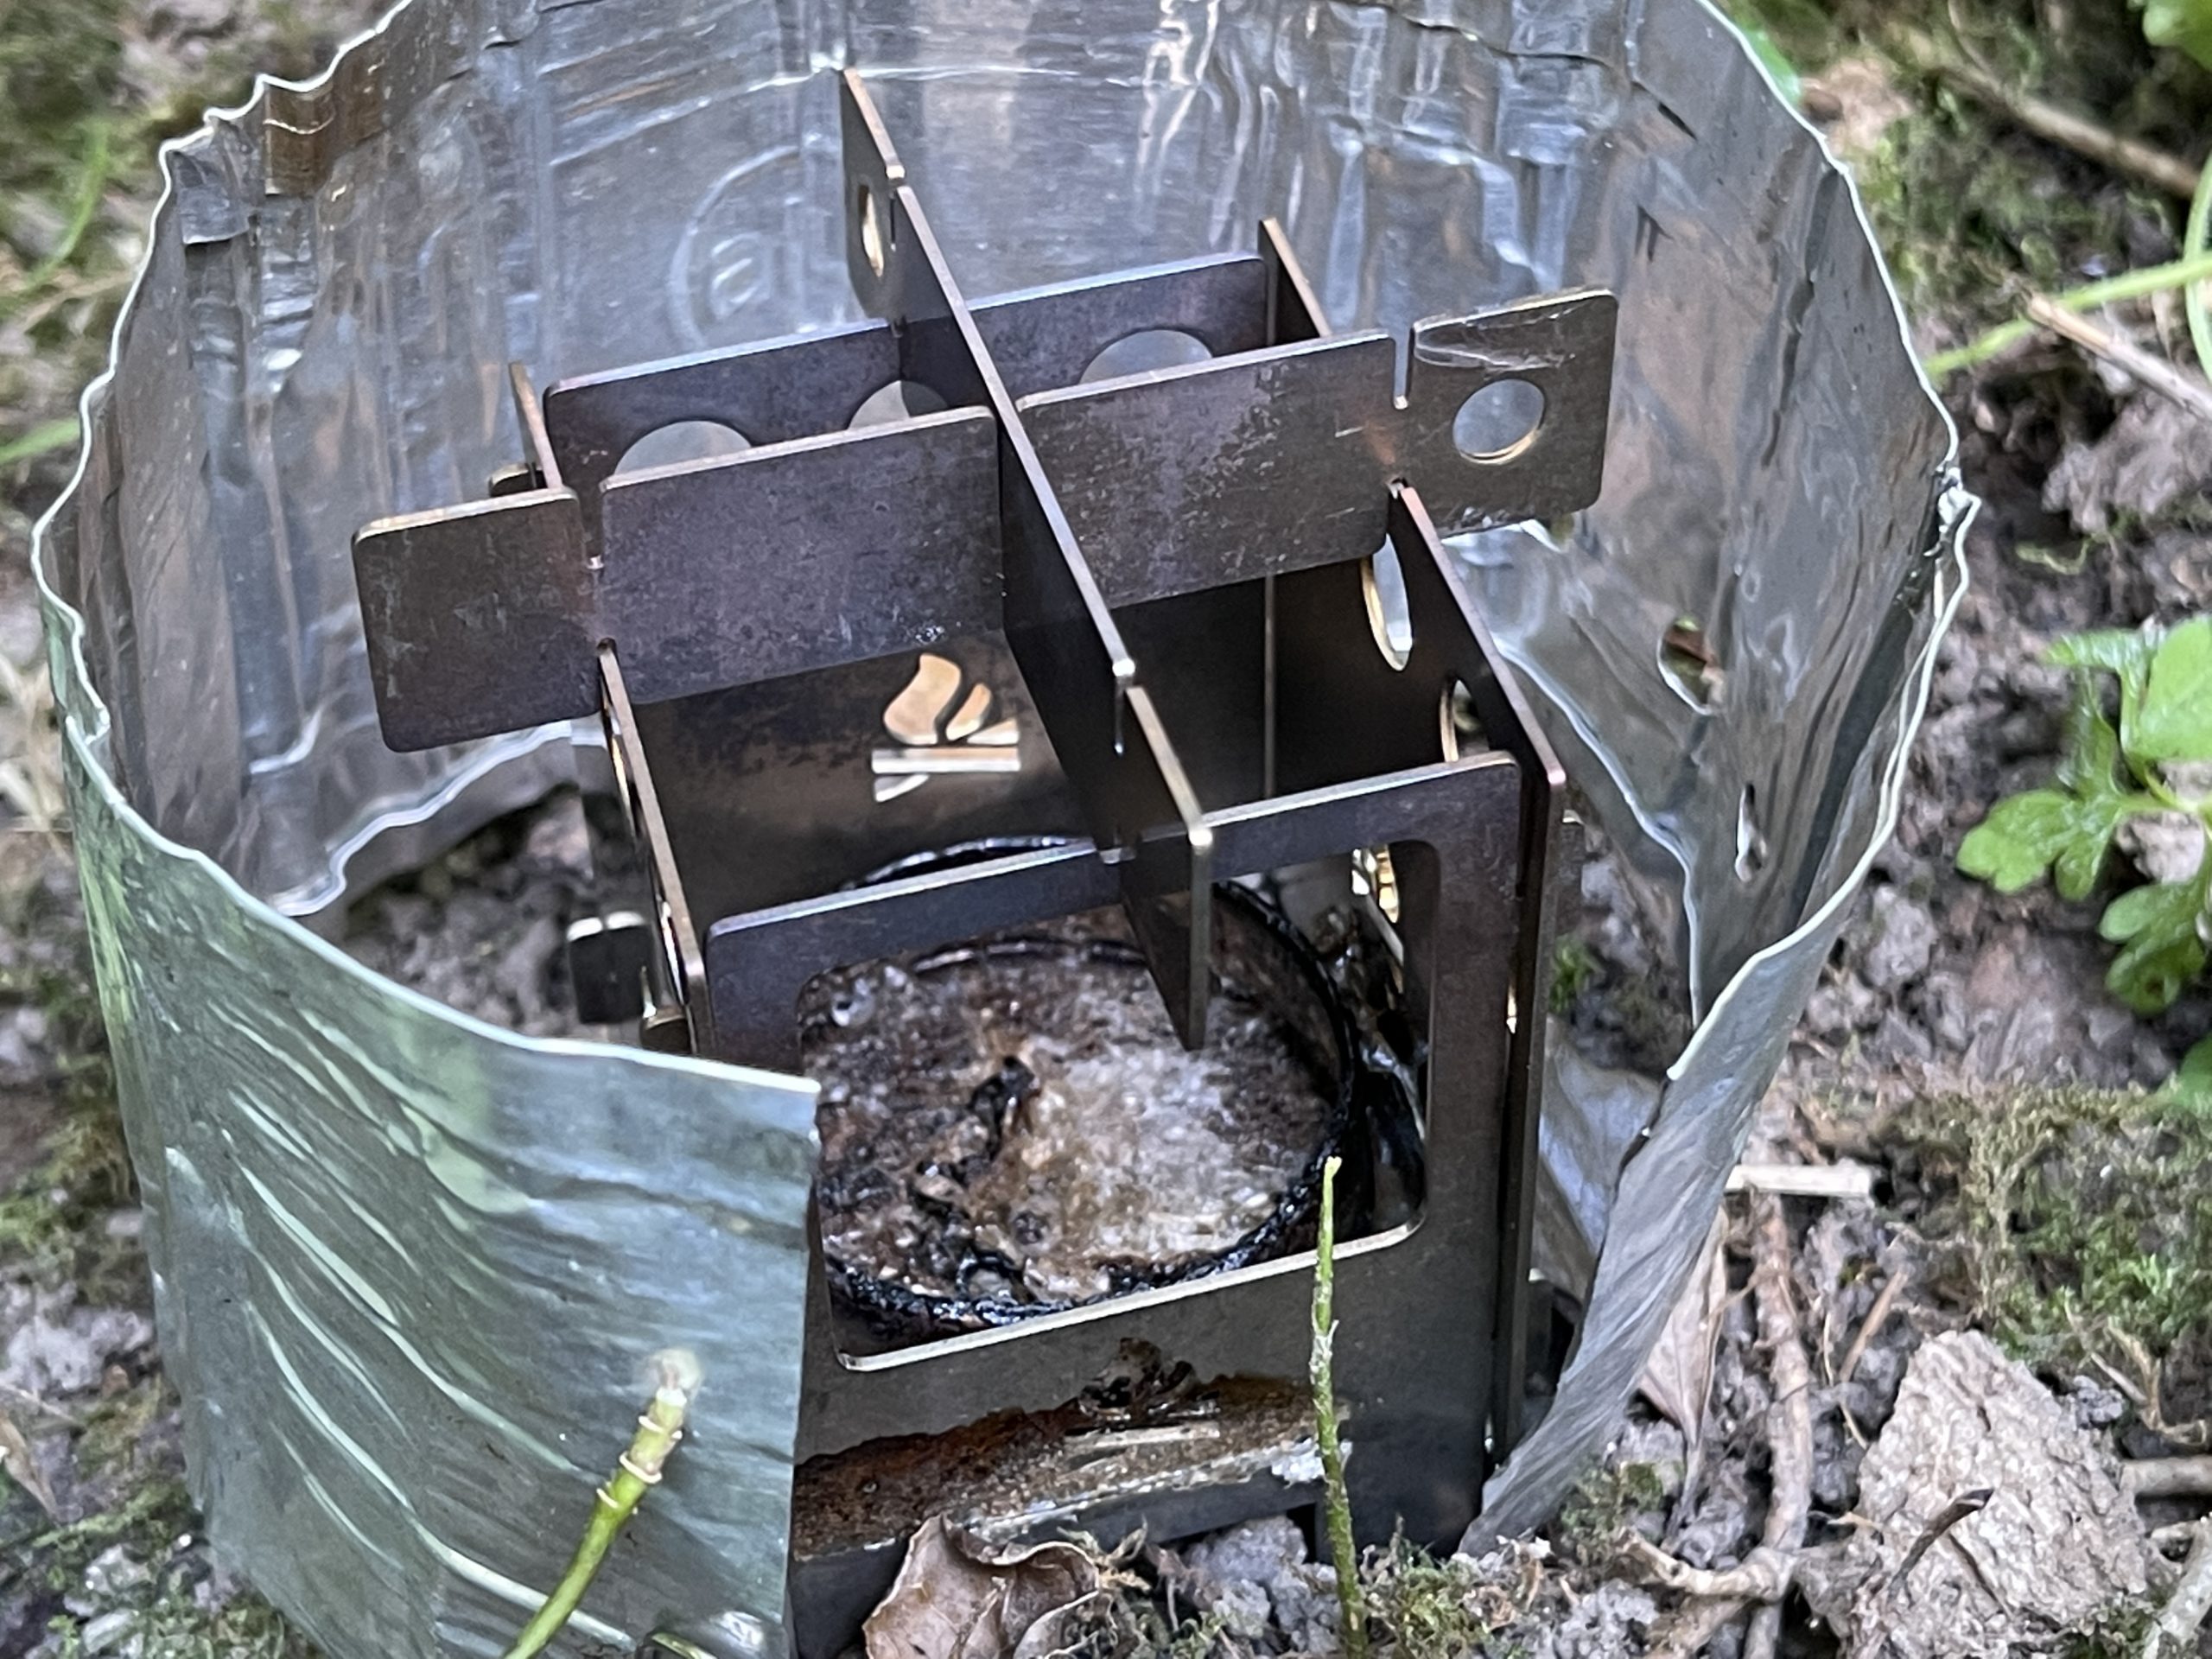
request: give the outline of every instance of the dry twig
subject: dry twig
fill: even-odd
[[[2030,133],[2186,200],[2194,195],[2199,170],[2180,158],[2146,143],[2118,135],[2085,117],[2027,93],[1981,67],[1946,53],[1924,32],[1907,28],[1897,31],[1897,41],[1915,67],[1947,82],[1995,110]]]
[[[1808,1525],[1813,1464],[1810,1400],[1812,1380],[1792,1289],[1789,1238],[1780,1198],[1762,1193],[1753,1204],[1754,1259],[1753,1287],[1761,1339],[1770,1352],[1770,1376],[1775,1395],[1769,1416],[1773,1484],[1761,1547],[1785,1553],[1783,1588],[1785,1592]],[[1781,1611],[1779,1592],[1754,1614],[1745,1648],[1745,1659],[1771,1659],[1779,1637]]]
[[[2183,374],[2171,363],[2145,350],[2120,335],[2059,306],[2042,294],[2031,295],[2024,306],[2024,314],[2033,321],[2074,343],[2089,354],[2116,367],[2139,384],[2201,418],[2212,419],[2212,388]]]
[[[1892,1592],[1909,1578],[1916,1566],[1959,1524],[1986,1509],[1995,1492],[1993,1487],[1976,1487],[1957,1494],[1926,1523],[1891,1578],[1890,1588]]]
[[[1669,1637],[1665,1651],[1695,1652],[1690,1636],[1701,1628],[1700,1643],[1741,1611],[1744,1603],[1758,1604],[1745,1653],[1771,1652],[1779,1630],[1779,1605],[1789,1589],[1802,1548],[1809,1515],[1813,1457],[1810,1407],[1812,1379],[1791,1286],[1791,1253],[1786,1218],[1779,1198],[1762,1192],[1752,1201],[1753,1292],[1762,1344],[1767,1348],[1774,1399],[1766,1421],[1771,1447],[1772,1488],[1761,1541],[1737,1567],[1713,1571],[1692,1567],[1639,1539],[1630,1547],[1652,1580],[1713,1605],[1704,1614],[1686,1613]]]
[[[1640,1565],[1648,1581],[1697,1599],[1758,1602],[1778,1601],[1787,1590],[1794,1568],[1793,1553],[1762,1542],[1733,1567],[1703,1570],[1683,1562],[1638,1536],[1628,1540],[1629,1554]]]
[[[2184,1497],[2212,1497],[2212,1455],[2198,1455],[2136,1460],[2122,1463],[2122,1486],[2139,1499]]]
[[[1910,1263],[1901,1260],[1891,1272],[1842,1357],[1835,1379],[1838,1388],[1849,1382],[1868,1349],[1885,1325],[1911,1275]]]
[[[1731,1172],[1725,1189],[1730,1192],[1747,1192],[1823,1198],[1867,1198],[1872,1194],[1877,1173],[1867,1165],[1848,1160],[1839,1160],[1831,1164],[1738,1163]]]

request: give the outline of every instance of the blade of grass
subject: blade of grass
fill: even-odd
[[[33,427],[12,439],[0,442],[0,467],[10,466],[66,448],[76,441],[79,424],[73,416],[45,422]]]
[[[27,274],[15,293],[0,302],[0,316],[6,316],[33,297],[68,264],[94,219],[111,175],[111,159],[108,123],[96,120],[90,123],[86,140],[86,155],[70,219],[60,240],[43,259]]]
[[[2208,159],[2193,194],[2184,231],[2182,251],[2184,260],[2206,255],[2207,227],[2212,227],[2212,159]],[[2191,282],[2183,288],[2183,306],[2190,334],[2199,364],[2208,378],[2212,378],[2212,308],[2208,308],[2202,283]]]
[[[1338,1420],[1333,1381],[1333,1264],[1334,1231],[1333,1184],[1341,1160],[1332,1156],[1326,1160],[1322,1175],[1309,1371],[1325,1489],[1324,1506],[1328,1539],[1334,1566],[1346,1659],[1368,1659],[1365,1617]]]
[[[2146,267],[2044,296],[2053,304],[2067,311],[2082,312],[2103,305],[2177,289],[2190,290],[2212,278],[2212,251],[2204,251],[2161,264]],[[1923,365],[1931,379],[1988,360],[2034,334],[2037,325],[2022,318],[1999,325],[1965,346],[1929,357]]]

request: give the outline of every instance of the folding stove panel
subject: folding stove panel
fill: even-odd
[[[1397,886],[1393,936],[1422,1096],[1424,1201],[1414,1221],[1340,1247],[1338,1363],[1363,1535],[1452,1539],[1472,1516],[1488,1456],[1517,1433],[1550,888],[1561,830],[1561,773],[1439,540],[1441,534],[1574,512],[1596,497],[1604,454],[1615,306],[1602,292],[1557,296],[1414,328],[1399,383],[1399,342],[1382,332],[1332,334],[1272,222],[1256,254],[1217,257],[967,304],[858,76],[843,79],[849,268],[874,322],[556,384],[541,401],[514,375],[528,457],[481,502],[372,523],[355,539],[355,563],[385,735],[403,750],[598,714],[649,892],[658,945],[624,957],[640,933],[594,931],[604,989],[645,971],[647,1039],[735,1062],[796,1070],[798,996],[820,972],[1120,903],[1183,1039],[1205,1042],[1216,883],[1389,855]],[[1310,1502],[1313,1472],[1300,1455],[1310,1253],[879,1353],[842,1342],[823,1273],[814,1274],[801,1421],[792,1596],[803,1651],[836,1653],[889,1577],[907,1526],[893,1491],[1002,1528],[1145,1522],[1160,1537]],[[728,426],[752,447],[675,466],[617,470],[632,444],[672,423]],[[1195,337],[1205,360],[1103,379],[1081,378],[1109,345],[1149,329]],[[1507,444],[1471,442],[1464,413],[1501,381],[1535,388],[1541,416]],[[959,708],[896,714],[922,651],[958,665]],[[944,408],[846,430],[855,412],[894,382]],[[1410,643],[1386,630],[1375,556],[1388,545],[1400,569]],[[900,874],[899,860],[979,839],[1007,849]]]

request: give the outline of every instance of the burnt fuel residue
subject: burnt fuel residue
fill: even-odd
[[[1185,1052],[1117,912],[1103,912],[932,955],[841,970],[814,981],[800,1004],[804,1069],[822,1085],[819,1200],[825,1253],[849,1283],[868,1287],[871,1305],[923,1306],[938,1324],[976,1324],[963,1309],[1064,1306],[1206,1266],[1268,1225],[1301,1185],[1337,1118],[1342,1059],[1324,988],[1300,972],[1280,935],[1229,909],[1207,1046]]]

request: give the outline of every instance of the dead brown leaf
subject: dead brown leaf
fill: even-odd
[[[26,1437],[10,1416],[0,1412],[0,1467],[33,1497],[51,1521],[60,1522],[57,1500],[43,1474]]]
[[[1031,1546],[995,1546],[976,1538],[938,1516],[924,1522],[911,1543],[894,1586],[863,1626],[867,1659],[1042,1659],[1071,1643],[1075,1627],[1103,1593],[1098,1562],[1074,1543],[1049,1542]]]
[[[1709,1392],[1722,1314],[1728,1297],[1727,1273],[1721,1249],[1726,1215],[1716,1215],[1698,1268],[1694,1270],[1670,1313],[1638,1385],[1645,1398],[1682,1432],[1688,1449],[1694,1453],[1699,1444],[1707,1398]]]

